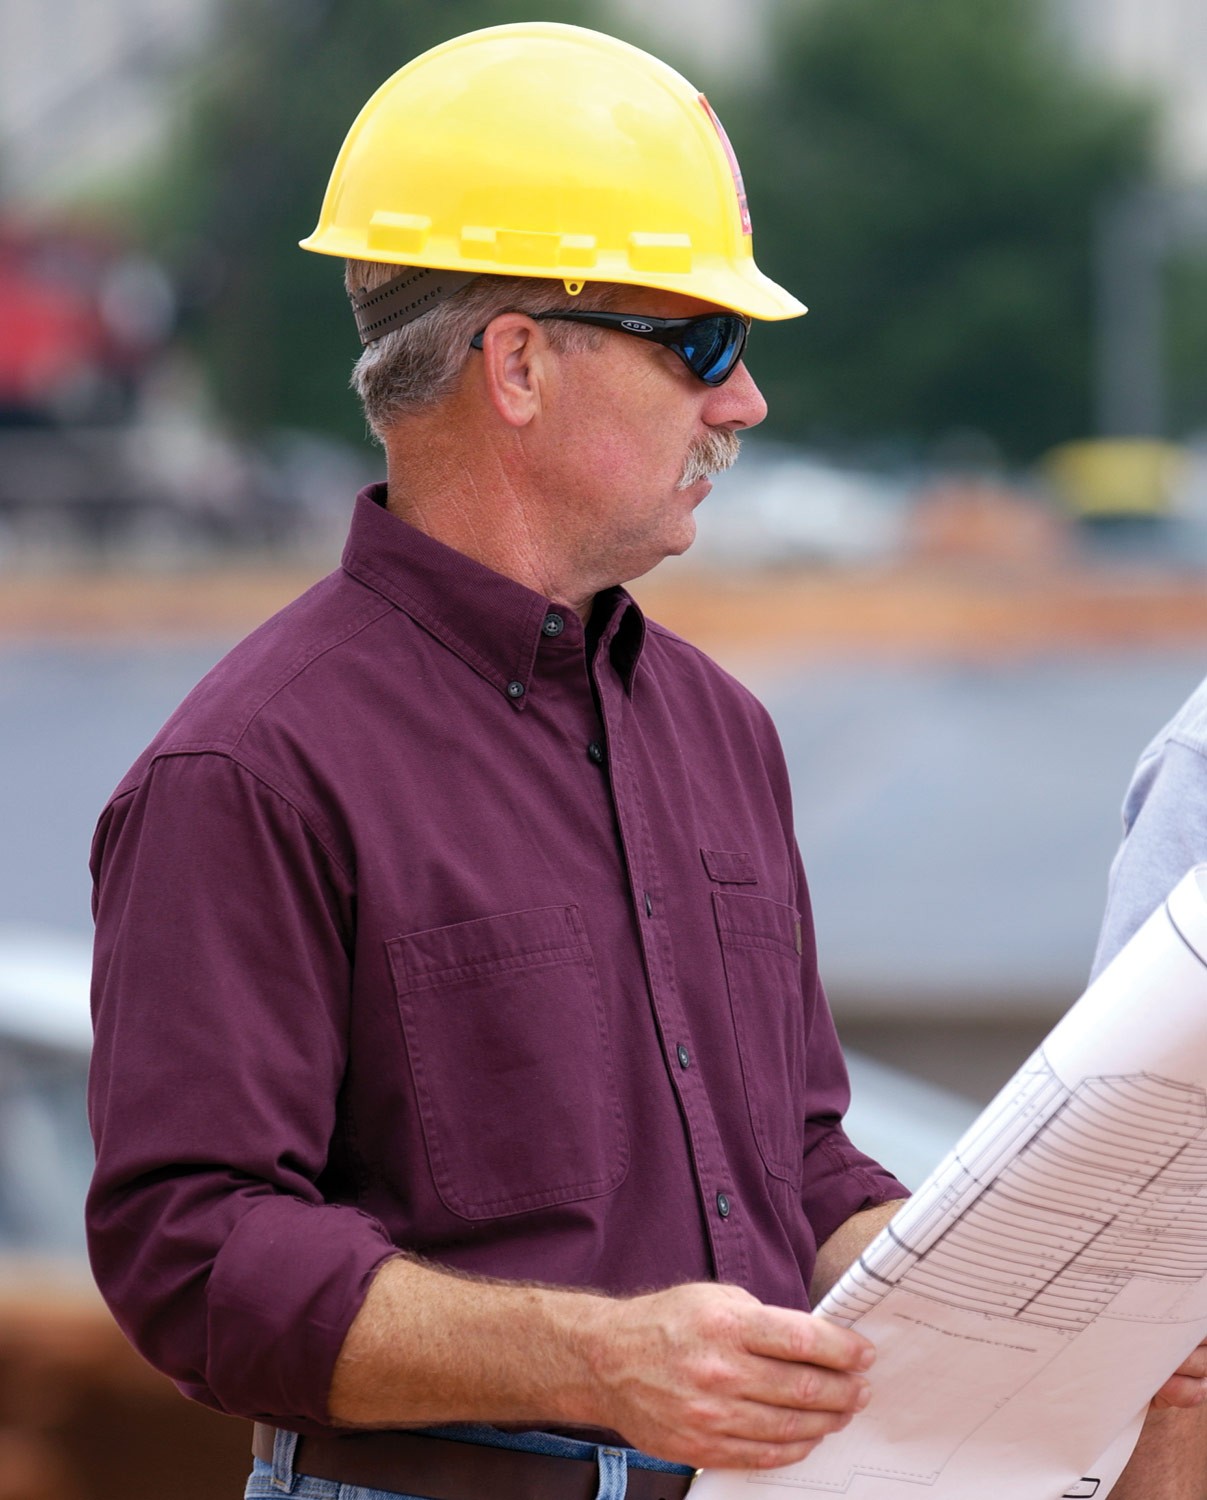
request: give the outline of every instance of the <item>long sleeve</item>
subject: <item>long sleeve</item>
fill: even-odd
[[[290,802],[234,760],[214,753],[157,759],[137,787],[115,800],[98,830],[94,851],[97,935],[94,987],[95,1051],[88,1101],[99,1161],[87,1209],[90,1254],[99,1286],[130,1340],[189,1395],[225,1411],[300,1424],[323,1423],[333,1362],[375,1270],[394,1250],[382,1227],[353,1207],[325,1203],[320,1183],[329,1157],[346,1048],[351,905],[346,875]]]

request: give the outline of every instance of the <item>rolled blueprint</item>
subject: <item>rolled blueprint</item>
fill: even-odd
[[[982,1493],[1000,1500],[1105,1499],[1130,1455],[1151,1396],[1207,1333],[1207,865],[1194,868],[1083,995],[820,1305],[817,1313],[857,1329],[877,1346],[872,1402],[841,1432],[827,1437],[802,1464],[760,1472],[705,1471],[693,1488],[693,1500],[755,1500],[777,1490],[785,1495],[875,1500],[965,1500]]]

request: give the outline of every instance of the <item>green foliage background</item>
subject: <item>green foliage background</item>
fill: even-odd
[[[1102,202],[1148,169],[1150,122],[1146,107],[1077,71],[1044,27],[1044,10],[1032,0],[997,0],[990,6],[950,0],[827,0],[814,7],[789,9],[777,40],[772,85],[743,111],[743,138],[762,121],[762,141],[746,157],[759,257],[813,306],[801,337],[791,341],[774,328],[758,338],[760,372],[779,430],[832,445],[896,437],[916,446],[963,427],[988,432],[1011,457],[1028,458],[1054,441],[1089,431],[1091,258],[1095,217]]]
[[[369,95],[410,58],[445,39],[471,29],[524,19],[552,19],[590,25],[595,14],[585,0],[561,0],[533,7],[506,0],[224,0],[213,49],[182,92],[177,125],[165,147],[160,165],[143,187],[139,211],[154,247],[184,282],[187,335],[205,358],[220,409],[236,429],[252,434],[273,426],[320,429],[357,441],[368,441],[354,397],[345,390],[348,373],[360,347],[342,286],[342,261],[300,252],[296,243],[313,229],[330,170],[347,130]]]
[[[474,27],[521,19],[554,19],[602,27],[659,52],[702,86],[724,117],[746,173],[760,265],[812,305],[808,319],[757,329],[749,360],[771,403],[770,431],[796,441],[857,450],[888,438],[916,453],[955,429],[986,432],[1011,459],[1028,459],[1055,441],[1090,430],[1091,235],[1100,203],[1149,171],[1150,112],[1144,105],[1080,74],[1045,29],[1039,0],[815,0],[783,6],[770,77],[745,90],[686,61],[585,0],[521,7],[507,0],[227,0],[215,48],[188,90],[160,172],[146,186],[142,212],[154,244],[196,292],[189,333],[205,356],[222,410],[242,430],[307,426],[364,438],[352,396],[340,393],[357,346],[335,262],[298,252],[296,242],[313,227],[328,172],[350,122],[371,91],[404,61],[434,43]]]

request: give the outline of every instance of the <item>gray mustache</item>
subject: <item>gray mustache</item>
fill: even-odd
[[[700,480],[730,468],[736,462],[740,449],[740,440],[736,433],[725,431],[718,431],[698,440],[689,449],[677,487],[681,490],[686,489]]]

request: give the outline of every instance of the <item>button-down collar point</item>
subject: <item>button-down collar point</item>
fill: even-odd
[[[524,696],[525,690],[524,684],[517,680],[513,680],[508,683],[506,690],[508,696],[514,700],[518,700]]]

